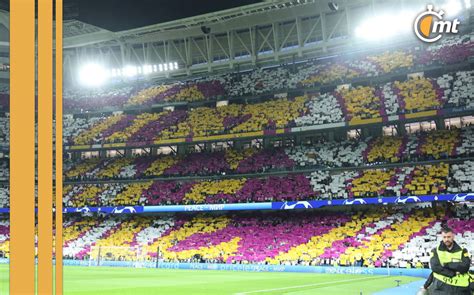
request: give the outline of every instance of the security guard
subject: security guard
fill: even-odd
[[[470,295],[469,286],[470,280],[468,272],[469,270],[471,260],[468,251],[460,247],[454,240],[454,234],[452,229],[446,227],[442,229],[442,240],[439,246],[432,250],[430,263],[434,278],[429,290],[429,294],[441,295],[462,294]]]
[[[474,293],[474,270],[470,270],[469,272],[470,280],[470,291],[473,295]]]

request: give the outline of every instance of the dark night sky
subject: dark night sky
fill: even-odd
[[[78,19],[85,22],[113,31],[117,31],[140,27],[203,14],[260,2],[262,0],[166,0],[71,0],[77,3]]]
[[[73,18],[113,31],[125,30],[184,18],[246,5],[261,2],[264,0],[63,0],[64,16],[67,19]],[[9,1],[15,0],[0,0],[0,9],[9,10]]]

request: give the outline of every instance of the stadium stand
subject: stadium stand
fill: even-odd
[[[1,186],[0,187],[0,207],[3,208],[9,207],[9,201],[10,203],[9,196],[9,186],[3,185]]]
[[[132,179],[145,179],[152,177],[216,176],[224,174],[283,172],[315,168],[344,168],[370,166],[374,164],[405,163],[443,159],[461,159],[473,156],[472,127],[468,126],[460,129],[438,130],[394,137],[379,137],[345,141],[323,142],[315,145],[261,150],[249,149],[240,151],[231,149],[220,152],[193,153],[182,156],[142,156],[131,158],[90,159],[72,162],[65,162],[65,176],[67,180],[77,182],[65,187],[65,206],[104,205],[141,205],[248,202],[340,198],[391,196],[434,194],[446,192],[455,193],[468,192],[473,189],[470,161],[451,164],[440,164],[411,166],[406,164],[397,168],[378,168],[358,172],[350,171],[335,172],[327,171],[317,171],[291,175],[274,177],[264,176],[258,180],[255,176],[236,179],[230,187],[228,182],[217,180],[200,180],[192,181],[184,179],[177,181],[158,180],[135,184],[117,183],[81,185],[80,181],[100,179],[109,180]],[[0,194],[3,200],[2,207],[8,207],[8,185],[5,185]],[[298,192],[290,196],[286,192],[293,189]],[[5,171],[7,166],[6,162],[2,162]],[[4,174],[4,178],[8,179],[8,173]],[[266,192],[266,196],[262,196],[262,192]]]
[[[344,121],[342,111],[336,98],[334,95],[327,93],[320,95],[312,95],[310,99],[306,104],[308,111],[304,115],[299,117],[295,119],[296,126],[306,126],[317,125],[340,122]]]
[[[7,84],[1,84],[0,87],[0,110],[5,111],[9,111],[9,86],[11,85]]]
[[[438,236],[442,226],[446,225],[457,232],[456,239],[457,243],[468,249],[469,253],[473,252],[472,242],[474,230],[474,224],[472,221],[472,211],[466,210],[461,210],[459,214],[461,218],[457,219],[450,219],[444,222],[438,220],[430,222],[430,226],[417,233],[412,234],[410,237],[410,241],[392,253],[393,258],[389,262],[393,266],[405,267],[409,265],[413,267],[419,267],[419,264],[428,265],[429,260],[432,249],[438,245],[439,241]]]
[[[212,80],[214,81],[204,81],[193,81],[182,83],[177,83],[169,85],[163,85],[151,87],[140,91],[129,100],[126,105],[150,105],[154,103],[159,103],[171,101],[177,102],[181,101],[185,101],[189,102],[205,100],[218,97],[225,94],[224,89],[220,81]]]
[[[71,216],[66,218],[64,226],[64,257],[81,260],[97,260],[99,255],[103,260],[155,260],[159,249],[161,259],[172,262],[205,262],[239,264],[329,265],[381,267],[427,267],[431,250],[439,243],[439,232],[442,226],[447,225],[456,230],[456,241],[470,252],[474,251],[471,241],[474,236],[473,209],[462,205],[451,207],[439,206],[435,208],[419,206],[373,207],[362,209],[337,212],[318,212],[314,211],[274,213],[241,213],[221,215],[197,215],[143,216],[91,217]],[[5,220],[0,220],[0,253],[8,257],[9,223]]]
[[[9,238],[10,234],[9,221],[5,219],[1,219],[3,220],[0,220],[0,257],[8,257],[9,255]]]
[[[6,113],[5,116],[0,116],[0,144],[3,145],[9,145],[10,138],[9,133],[10,126],[9,125],[9,113]]]
[[[68,116],[63,116],[63,140],[64,144],[72,144],[74,143],[72,139],[77,137],[81,133],[102,121],[107,117],[99,117],[83,118]]]
[[[95,92],[78,89],[70,90],[65,93],[65,103],[64,108],[70,110],[95,110],[107,107],[140,106],[148,106],[154,103],[177,101],[185,101],[189,102],[213,99],[219,96],[238,97],[249,95],[258,95],[295,88],[344,82],[349,82],[357,78],[378,76],[398,72],[432,64],[434,59],[441,64],[454,64],[466,60],[470,55],[470,50],[473,45],[470,35],[453,36],[425,49],[413,48],[371,53],[364,55],[333,58],[325,61],[309,61],[298,65],[296,72],[285,66],[265,69],[261,68],[237,74],[227,74],[192,80],[155,85],[146,82],[142,85],[109,87]]]
[[[459,71],[461,72],[456,72],[453,84],[453,88],[448,102],[453,105],[458,106],[466,106],[470,108],[474,106],[474,101],[473,99],[474,95],[473,91],[472,86],[474,82],[474,71]]]
[[[133,158],[123,158],[95,159],[75,161],[66,161],[65,171],[67,180],[120,179],[135,179],[161,176],[165,177],[178,176],[208,176],[226,174],[234,174],[279,171],[289,171],[312,168],[355,167],[394,163],[410,162],[469,157],[473,155],[473,128],[470,126],[459,129],[455,128],[451,130],[434,130],[401,136],[391,136],[369,137],[365,139],[354,139],[342,141],[321,141],[310,146],[302,145],[286,148],[234,150],[229,148],[224,151],[191,153],[179,156],[168,155],[152,156],[137,156]]]
[[[9,180],[9,173],[10,175],[9,166],[9,162],[6,160],[0,160],[0,180]]]
[[[404,166],[393,168],[374,168],[357,171],[349,170],[340,172],[320,171],[313,172],[309,175],[299,173],[282,176],[269,176],[245,178],[210,180],[203,179],[192,181],[186,179],[175,181],[163,179],[129,184],[123,183],[93,184],[83,184],[79,183],[68,185],[64,200],[66,206],[81,207],[85,205],[136,205],[226,203],[260,202],[271,201],[293,201],[315,199],[347,198],[418,195],[440,194],[450,192],[468,192],[474,184],[470,167],[471,161],[460,164],[451,164],[443,163],[426,165]]]
[[[121,107],[129,98],[134,88],[129,86],[122,87],[112,87],[100,89],[92,89],[88,91],[82,88],[74,89],[66,89],[63,94],[64,100],[63,109],[68,110],[84,111],[91,110],[104,109],[112,107]]]
[[[86,119],[82,117],[66,118],[64,138],[66,143],[79,145],[122,142],[133,143],[157,143],[190,138],[198,140],[208,136],[220,135],[214,139],[231,138],[231,134],[288,128],[296,126],[310,126],[348,121],[351,124],[382,122],[382,118],[396,114],[413,114],[439,110],[451,106],[459,106],[470,107],[472,91],[468,85],[472,71],[460,71],[435,78],[413,78],[403,81],[396,81],[377,86],[360,86],[319,94],[311,94],[306,96],[290,97],[250,104],[231,104],[220,107],[200,107],[188,110],[165,111],[160,113],[143,113],[139,115],[116,114],[108,117],[91,117]]]
[[[449,192],[458,193],[465,191],[466,192],[470,192],[474,190],[472,179],[474,179],[474,161],[467,161],[461,164],[453,164],[450,181],[448,188]]]
[[[63,142],[67,148],[84,148],[86,157],[80,160],[80,151],[64,162],[65,180],[63,202],[66,207],[82,208],[96,206],[173,205],[240,203],[344,199],[416,196],[474,192],[474,128],[470,126],[444,128],[442,119],[434,117],[455,110],[465,112],[473,108],[473,71],[461,66],[442,68],[466,62],[472,55],[473,43],[471,34],[446,38],[432,46],[358,53],[277,66],[174,80],[168,79],[104,87],[93,90],[69,89],[64,94]],[[79,260],[155,260],[158,256],[167,262],[209,262],[235,264],[330,265],[380,267],[425,267],[429,259],[429,252],[436,245],[440,228],[446,224],[459,231],[458,241],[473,251],[474,228],[472,207],[445,208],[452,205],[405,204],[401,206],[384,206],[313,211],[172,215],[114,216],[67,215],[64,225],[64,257]],[[302,132],[319,128],[341,127],[341,134],[320,134],[311,142],[268,144],[267,139],[257,148],[252,139],[269,135],[276,136],[298,126]],[[248,137],[245,148],[229,145],[219,149],[207,145],[199,152],[191,152],[191,143],[218,140],[223,142],[240,137]],[[0,160],[0,209],[9,207],[8,163]],[[9,222],[0,219],[0,257],[9,257]],[[405,132],[404,125],[428,116],[437,129]],[[0,117],[0,142],[9,145],[9,114],[5,111]],[[345,137],[350,126],[377,123],[378,132],[366,129],[355,138]],[[170,146],[171,154],[157,154],[153,149],[168,144],[187,144],[185,152]],[[125,148],[117,157],[106,157],[107,152],[96,145]],[[382,125],[392,124],[398,133],[393,136],[381,136]],[[8,110],[8,92],[2,89],[0,96],[0,109]],[[140,155],[131,155],[130,147],[146,150]],[[439,66],[434,70],[423,72],[426,66]],[[65,149],[72,155],[75,149]]]
[[[419,55],[417,59],[417,63],[424,65],[436,63],[445,64],[455,63],[467,59],[471,54],[471,50],[473,46],[472,38],[472,34],[465,34],[467,35],[452,36],[445,38],[438,43],[433,46],[428,47],[426,51]]]

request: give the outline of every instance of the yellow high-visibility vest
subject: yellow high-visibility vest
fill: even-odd
[[[437,273],[433,273],[435,278],[449,285],[460,287],[469,287],[469,277],[468,273],[463,274],[459,274],[451,278]],[[438,248],[436,250],[441,266],[451,262],[461,262],[463,257],[463,249],[452,253],[447,251],[443,251]]]

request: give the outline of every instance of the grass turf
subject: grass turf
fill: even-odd
[[[97,294],[143,295],[158,294],[174,295],[189,294],[203,295],[224,294],[273,294],[301,295],[316,294],[344,294],[365,295],[396,286],[395,280],[400,279],[403,285],[420,279],[418,278],[394,276],[345,275],[335,274],[283,273],[259,273],[220,271],[144,269],[97,267],[71,267],[64,267],[64,295]],[[8,294],[8,265],[0,265],[0,294]]]

